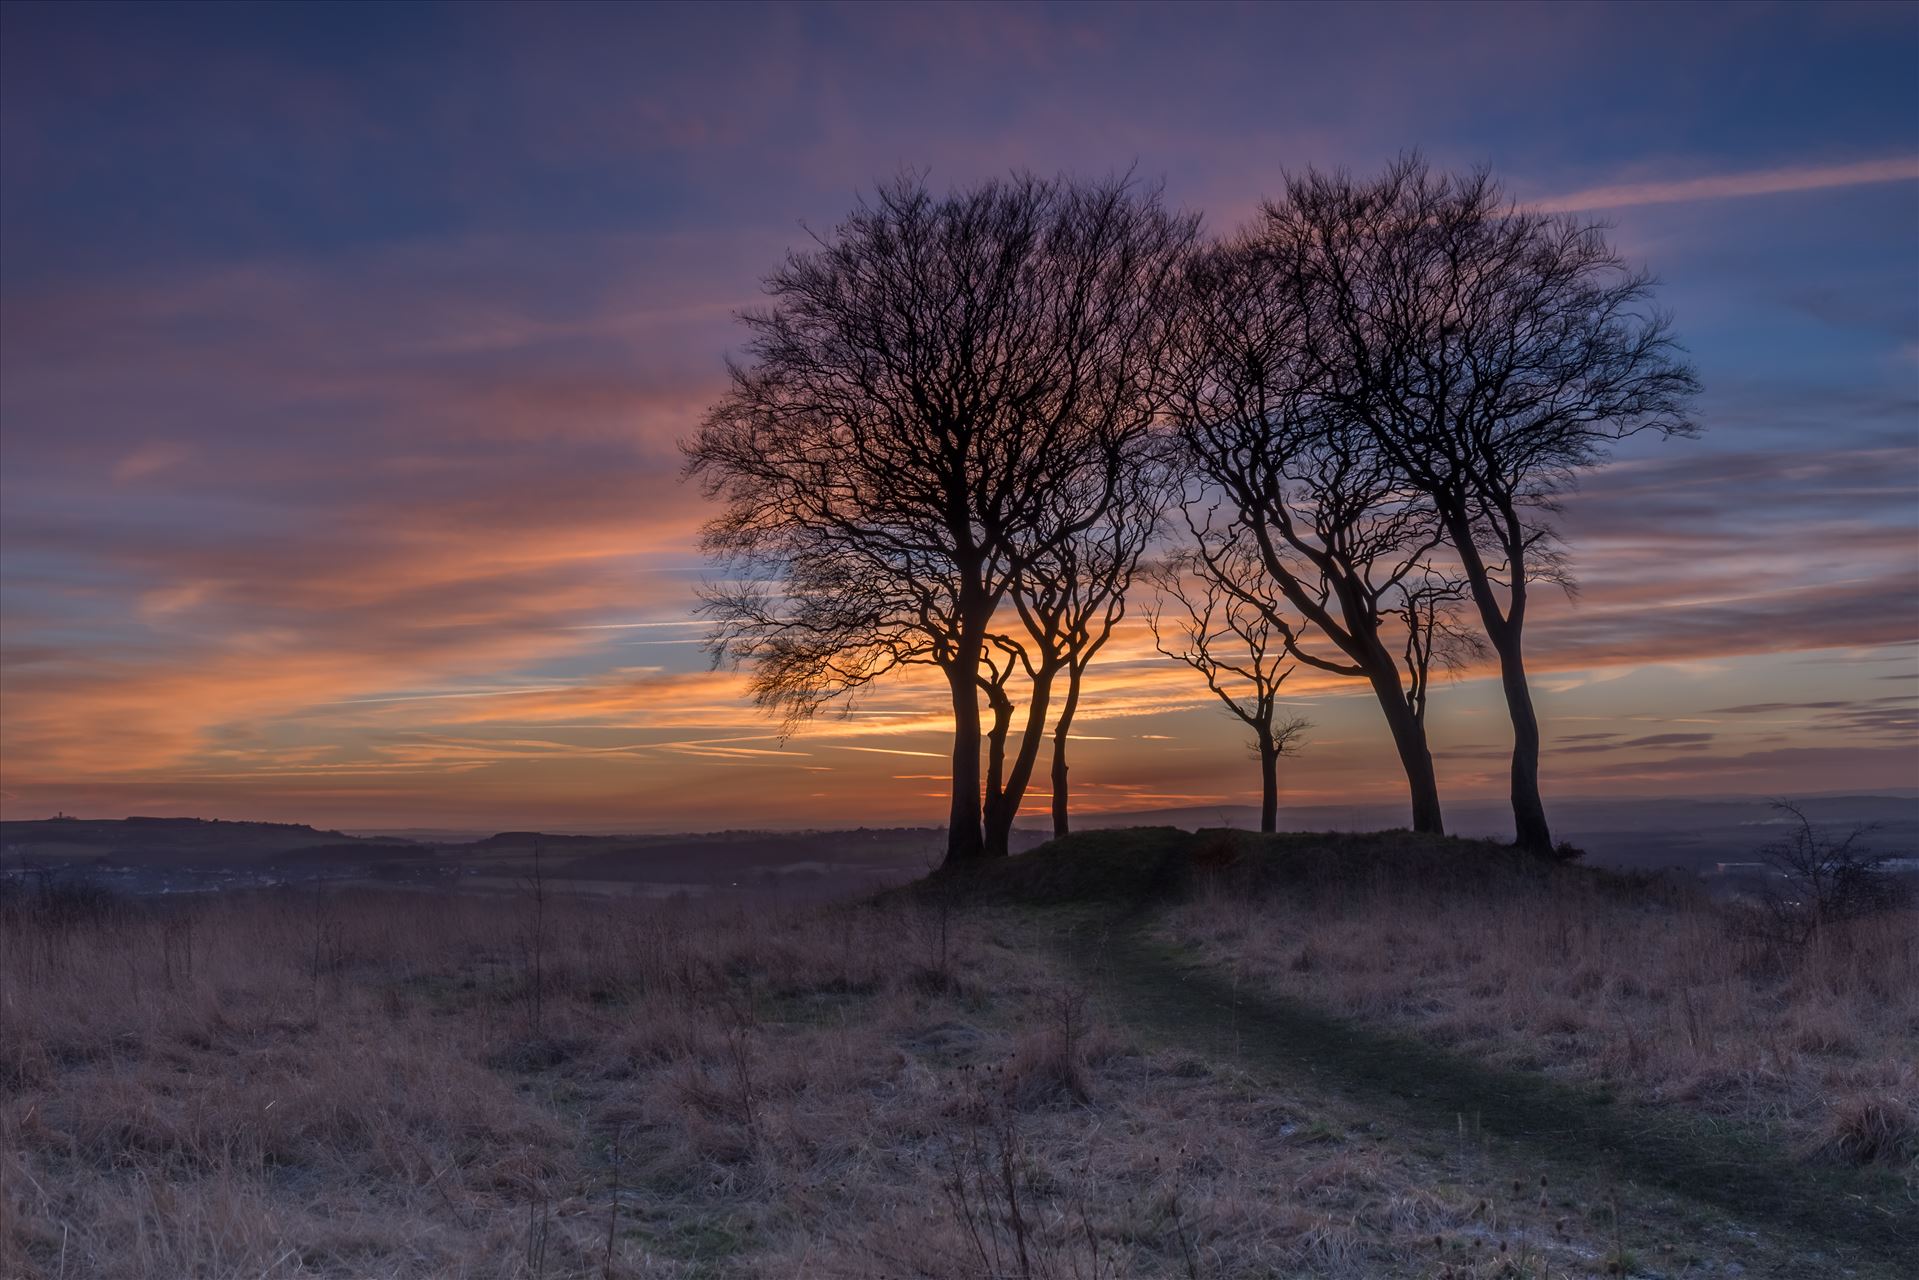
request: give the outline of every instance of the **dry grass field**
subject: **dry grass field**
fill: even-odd
[[[547,895],[530,886],[512,898],[363,892],[212,896],[192,901],[0,905],[0,1274],[28,1278],[544,1277],[1204,1277],[1320,1275],[1349,1277],[1794,1276],[1804,1255],[1714,1214],[1472,1140],[1406,1132],[1303,1082],[1287,1085],[1214,1051],[1135,1029],[1122,998],[1053,945],[1061,920],[1038,905],[904,895],[837,907],[754,911]],[[1210,949],[1243,948],[1248,981],[1317,982],[1310,995],[1417,1022],[1485,981],[1459,973],[1476,946],[1582,973],[1557,958],[1558,926],[1495,916],[1424,934],[1405,911],[1313,926],[1283,911],[1200,896],[1168,926]],[[1909,1002],[1814,1022],[1814,999],[1788,1033],[1778,1104],[1817,1131],[1804,1063],[1835,1063],[1861,1097],[1911,1086],[1887,1056],[1913,1029]],[[1537,997],[1603,1028],[1617,1000],[1659,1005],[1653,993],[1625,994],[1599,940],[1628,926],[1612,919],[1567,927],[1567,947],[1599,976]],[[1715,990],[1696,1016],[1714,1056],[1683,1077],[1695,1090],[1775,1053]],[[1435,1008],[1422,1015],[1337,938],[1343,929],[1428,975]],[[1646,1079],[1678,1082],[1684,1027],[1669,1012],[1641,1019]],[[1532,1023],[1457,1041],[1515,1059]],[[1554,1070],[1579,1061],[1569,1030],[1540,1025]],[[1699,937],[1674,939],[1669,964],[1712,965]],[[1819,1024],[1849,1030],[1846,1054],[1797,1039]],[[1769,978],[1781,1001],[1813,978]]]
[[[1189,946],[1241,982],[1421,1037],[1479,1061],[1604,1086],[1637,1100],[1703,1112],[1777,1132],[1804,1159],[1879,1163],[1907,1172],[1919,1195],[1919,911],[1909,907],[1834,924],[1798,948],[1759,935],[1749,916],[1684,882],[1627,883],[1570,872],[1506,885],[1496,894],[1391,876],[1369,876],[1307,892],[1245,893],[1219,878],[1168,913],[1163,935]]]

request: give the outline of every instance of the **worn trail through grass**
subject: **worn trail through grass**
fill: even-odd
[[[1228,977],[1190,962],[1148,933],[1149,918],[1123,911],[1086,914],[1064,910],[1049,935],[1061,939],[1067,958],[1109,998],[1118,1017],[1147,1038],[1190,1047],[1260,1076],[1359,1105],[1367,1113],[1441,1137],[1465,1130],[1522,1150],[1530,1165],[1568,1171],[1583,1183],[1595,1177],[1661,1191],[1716,1210],[1773,1238],[1788,1236],[1807,1253],[1877,1274],[1919,1275],[1919,1210],[1895,1176],[1878,1171],[1806,1167],[1761,1135],[1710,1121],[1613,1101],[1600,1091],[1482,1064],[1419,1041],[1367,1028],[1301,1003],[1238,988]]]

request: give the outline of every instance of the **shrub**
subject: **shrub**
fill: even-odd
[[[1899,881],[1882,869],[1888,855],[1875,854],[1863,844],[1873,827],[1857,826],[1839,840],[1820,833],[1799,806],[1786,801],[1774,801],[1773,808],[1789,818],[1788,834],[1760,850],[1763,858],[1777,873],[1777,880],[1768,886],[1761,899],[1765,929],[1775,940],[1802,946],[1824,927],[1894,907],[1900,900]]]

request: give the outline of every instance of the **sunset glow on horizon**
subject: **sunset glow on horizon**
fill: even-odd
[[[1449,169],[1484,163],[1528,206],[1604,216],[1625,255],[1652,268],[1703,385],[1698,440],[1634,440],[1565,503],[1577,595],[1539,594],[1526,648],[1546,735],[1546,797],[1804,794],[1919,787],[1919,9],[1905,5],[1744,10],[939,7],[691,8],[19,6],[4,11],[0,191],[0,809],[7,818],[176,814],[388,828],[643,830],[943,823],[947,807],[947,691],[935,678],[895,678],[787,738],[701,650],[699,526],[714,510],[682,476],[679,446],[720,393],[761,277],[890,174],[927,170],[936,189],[1020,170],[1165,177],[1167,200],[1227,232],[1308,164],[1368,173],[1412,146]],[[1244,739],[1192,672],[1155,652],[1141,597],[1090,673],[1073,774],[1078,811],[1250,804],[1259,789]],[[1406,785],[1366,686],[1302,670],[1287,687],[1315,729],[1282,773],[1282,804],[1403,803]],[[1480,662],[1434,689],[1432,740],[1447,801],[1503,796],[1510,740],[1496,668]]]

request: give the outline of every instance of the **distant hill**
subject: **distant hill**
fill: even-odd
[[[71,861],[77,859],[132,860],[160,865],[224,864],[252,862],[302,848],[349,845],[374,850],[406,843],[386,838],[361,838],[305,825],[177,817],[132,817],[117,820],[56,817],[42,820],[0,822],[0,844],[9,859]]]
[[[920,875],[937,863],[945,842],[942,828],[907,828],[788,832],[734,831],[672,835],[592,835],[507,831],[473,839],[443,840],[359,837],[303,825],[177,818],[59,819],[0,822],[0,877],[22,874],[80,875],[128,893],[153,894],[329,882],[462,886],[480,890],[517,889],[537,870],[558,888],[597,893],[766,893],[824,897]],[[1041,838],[1028,834],[1017,847],[1029,848]]]

